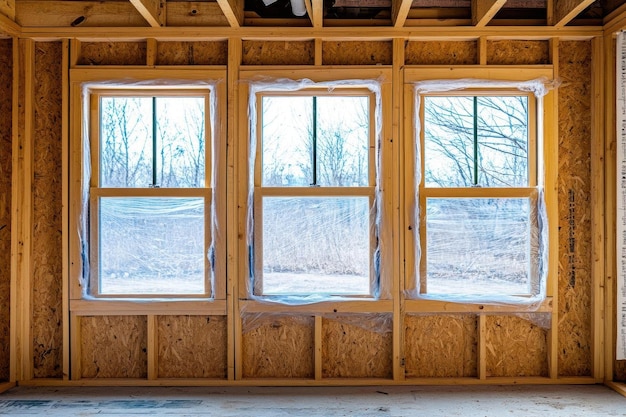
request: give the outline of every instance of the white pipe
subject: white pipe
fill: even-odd
[[[292,12],[294,16],[304,16],[306,13],[306,8],[304,0],[290,0]]]

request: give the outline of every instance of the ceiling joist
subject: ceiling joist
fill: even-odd
[[[19,0],[16,5],[16,22],[23,27],[61,27],[70,28],[74,27],[105,28],[110,32],[110,27],[146,27],[146,21],[130,2],[120,2],[114,1],[110,2],[85,0],[86,1],[45,1]]]
[[[243,0],[216,0],[222,10],[223,13],[229,23],[230,27],[239,27],[243,26],[244,10]]]
[[[483,27],[487,25],[489,21],[491,21],[498,11],[503,7],[507,0],[472,0],[472,25],[479,27]]]
[[[553,5],[554,3],[554,27],[564,27],[586,8],[594,2],[594,0],[554,0]]]
[[[20,26],[12,20],[0,13],[0,34],[4,33],[10,36],[19,36],[21,32]]]
[[[392,23],[394,27],[402,27],[404,26],[411,8],[412,6],[412,0],[392,0]]]
[[[310,15],[311,17],[311,21],[314,28],[319,28],[323,27],[323,17],[324,13],[323,8],[323,0],[306,0],[307,8],[310,3],[311,9]]]
[[[146,20],[150,25],[152,27],[160,27],[165,26],[165,1],[157,0],[130,0],[131,3],[137,10]]]

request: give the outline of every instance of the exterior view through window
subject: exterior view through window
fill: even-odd
[[[91,208],[91,294],[104,296],[209,295],[209,266],[210,227],[207,223],[211,213],[210,166],[210,138],[206,115],[208,92],[182,92],[153,95],[141,91],[121,92],[103,91],[92,95],[92,126],[92,151]]]
[[[421,258],[420,293],[452,295],[528,295],[534,292],[537,282],[537,190],[535,97],[517,92],[516,94],[426,95],[421,97],[422,109],[422,179],[419,192],[421,221],[424,228],[420,234]]]
[[[373,221],[375,189],[373,94],[366,90],[336,90],[330,92],[264,93],[258,95],[257,151],[255,169],[254,233],[255,295],[309,295],[314,294],[367,295],[371,293],[372,262],[375,239]]]

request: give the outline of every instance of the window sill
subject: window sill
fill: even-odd
[[[97,299],[90,299],[70,300],[70,312],[74,315],[82,316],[97,315],[226,315],[227,309],[225,300],[189,298],[183,299],[123,299],[99,298]]]

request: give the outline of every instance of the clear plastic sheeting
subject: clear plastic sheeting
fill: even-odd
[[[166,79],[140,80],[128,79],[88,82],[82,84],[83,121],[82,126],[82,155],[81,212],[77,227],[83,267],[79,280],[83,298],[120,298],[149,301],[161,298],[211,296],[213,287],[214,237],[218,232],[214,204],[214,172],[218,169],[219,141],[214,141],[217,116],[217,100],[214,89],[222,80],[176,80]],[[93,113],[91,107],[93,94],[99,94],[99,112]],[[99,123],[99,138],[92,138],[94,122]],[[96,139],[99,155],[92,159],[92,144]],[[94,159],[99,164],[96,168],[90,165]],[[93,178],[91,173],[99,173],[99,178]],[[101,119],[95,121],[90,120],[95,115]],[[212,167],[207,176],[206,167]]]
[[[301,80],[258,78],[249,81],[250,154],[249,160],[248,239],[250,271],[247,290],[249,298],[257,301],[292,305],[351,299],[355,297],[390,298],[390,294],[379,294],[379,254],[382,249],[378,231],[380,224],[379,154],[382,119],[381,96],[381,80],[345,80],[319,83],[306,79]],[[262,109],[261,124],[257,120]],[[373,107],[376,114],[369,114]]]
[[[541,98],[560,83],[543,78],[529,81],[498,81],[471,79],[422,81],[415,83],[415,110],[425,105],[423,125],[417,110],[415,117],[415,183],[417,188],[423,180],[425,197],[420,197],[420,189],[416,189],[416,202],[422,201],[426,228],[415,234],[416,269],[418,276],[413,277],[416,288],[406,293],[407,298],[438,300],[454,302],[523,306],[530,311],[539,307],[546,296],[548,251],[547,220],[543,191],[543,166],[540,157],[543,144],[541,134],[532,143],[529,138],[530,105],[523,94],[515,95],[514,91],[535,94],[540,109]],[[529,150],[532,145],[537,147],[536,181],[533,186],[529,176]],[[421,224],[420,205],[415,203],[415,224]],[[499,196],[497,189],[517,189]],[[424,140],[424,155],[420,137]]]

